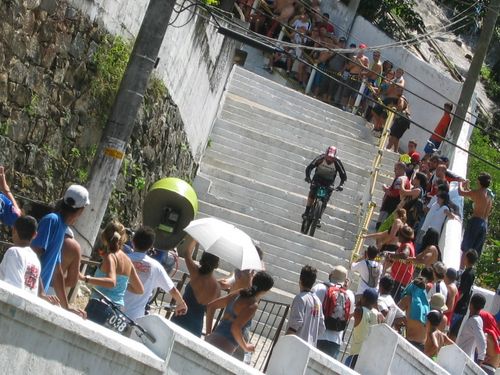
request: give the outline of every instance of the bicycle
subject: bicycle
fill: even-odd
[[[334,189],[329,187],[323,186],[319,186],[316,191],[316,194],[312,205],[307,216],[303,219],[301,229],[301,233],[308,234],[312,237],[314,236],[316,229],[320,227],[320,223],[321,217],[323,213],[326,208],[329,198],[333,190],[338,191],[342,191],[342,187],[338,187]]]
[[[96,288],[92,288],[93,292],[97,293],[100,296],[99,301],[104,304],[111,308],[113,313],[109,315],[103,325],[105,327],[112,330],[125,336],[129,336],[130,330],[134,327],[138,330],[137,335],[141,340],[148,339],[152,343],[156,343],[156,338],[124,313],[120,308],[121,307],[117,305],[110,299]]]

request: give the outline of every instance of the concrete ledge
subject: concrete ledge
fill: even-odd
[[[483,375],[486,373],[456,345],[448,345],[440,349],[437,359],[437,363],[451,374],[476,375]]]
[[[181,328],[159,316],[147,316],[138,322],[157,339],[153,344],[148,339],[142,340],[132,333],[132,338],[125,337],[92,322],[84,320],[73,314],[0,281],[0,360],[1,373],[10,375],[43,374],[61,374],[70,375],[93,374],[141,375],[184,374],[262,374],[255,369],[226,354]]]
[[[364,375],[399,375],[404,374],[408,375],[419,374],[424,374],[445,375],[449,373],[417,349],[406,340],[385,324],[380,324],[375,326],[371,327],[370,333],[366,341],[363,343],[359,357],[355,367],[355,370]]]
[[[230,356],[175,324],[158,315],[150,315],[140,318],[137,322],[149,332],[153,333],[157,340],[152,350],[162,356],[166,363],[166,374],[212,374],[216,375],[235,374],[262,374],[252,367],[246,365],[234,357]],[[136,335],[132,335],[131,339],[142,341]]]
[[[165,363],[143,345],[68,312],[59,307],[53,306],[38,298],[0,281],[0,352],[0,367],[3,374],[76,374],[164,374]]]
[[[358,373],[339,362],[326,355],[296,336],[292,335],[288,335],[280,338],[273,351],[266,374],[271,375],[300,375],[304,374],[333,375],[353,375]]]

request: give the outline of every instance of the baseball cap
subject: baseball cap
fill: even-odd
[[[338,265],[340,266],[335,266],[331,272],[330,273],[329,278],[331,282],[335,282],[342,283],[346,280],[348,272],[346,268],[342,266]]]
[[[442,312],[446,312],[448,309],[446,305],[446,301],[444,295],[441,293],[436,293],[432,295],[430,302],[430,306],[432,310],[437,310]]]
[[[88,191],[84,186],[74,184],[69,187],[66,191],[63,199],[66,204],[73,208],[81,208],[86,206],[90,204],[89,195]]]
[[[362,49],[366,49],[367,48],[366,44],[361,43],[360,45],[359,43],[359,48]]]

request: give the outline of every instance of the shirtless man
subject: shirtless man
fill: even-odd
[[[294,3],[295,5],[295,0],[275,0],[274,11],[275,16],[273,20],[272,24],[268,31],[267,36],[272,37],[275,32],[276,28],[282,24],[287,24],[290,18],[294,15],[295,11]]]
[[[426,317],[430,310],[430,308],[425,293],[425,280],[418,276],[409,287],[405,290],[405,295],[398,305],[406,314],[406,339],[423,353],[427,335],[426,326]]]
[[[347,110],[353,106],[360,87],[362,79],[368,71],[369,63],[369,58],[363,54],[365,49],[366,49],[366,45],[360,43],[359,49],[352,61],[348,63],[346,69],[349,73],[349,78],[347,81],[350,87],[350,90],[347,90],[343,99],[347,106]]]
[[[374,50],[372,55],[373,61],[368,72],[366,76],[367,80],[367,84],[371,85],[374,89],[375,88],[379,87],[382,79],[381,77],[382,71],[382,63],[380,60],[381,54],[379,50]],[[364,99],[363,98],[362,103],[363,113],[368,108],[371,113],[371,108],[373,107],[374,103],[370,101],[370,102]],[[366,88],[365,94],[372,97],[370,89]],[[366,113],[366,118],[369,118],[370,114]]]
[[[401,68],[396,69],[396,70],[394,79],[391,82],[385,93],[385,97],[383,98],[383,102],[386,106],[391,107],[396,107],[400,99],[403,94],[405,85],[404,74],[404,70]],[[387,118],[387,113],[383,106],[377,105],[373,109],[374,115],[372,119],[372,123],[374,124],[374,131],[378,133],[383,130],[384,123]]]
[[[482,172],[478,177],[479,188],[475,190],[470,190],[469,181],[460,182],[458,192],[459,190],[459,195],[470,198],[474,202],[474,207],[472,216],[468,221],[461,246],[462,253],[474,248],[480,257],[486,237],[488,216],[491,214],[493,203],[493,196],[489,188],[491,181],[491,176],[487,173]]]

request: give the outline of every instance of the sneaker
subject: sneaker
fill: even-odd
[[[316,228],[321,228],[321,221],[318,221],[316,225]]]
[[[372,134],[373,134],[374,137],[380,138],[382,134],[382,130],[373,130]]]

